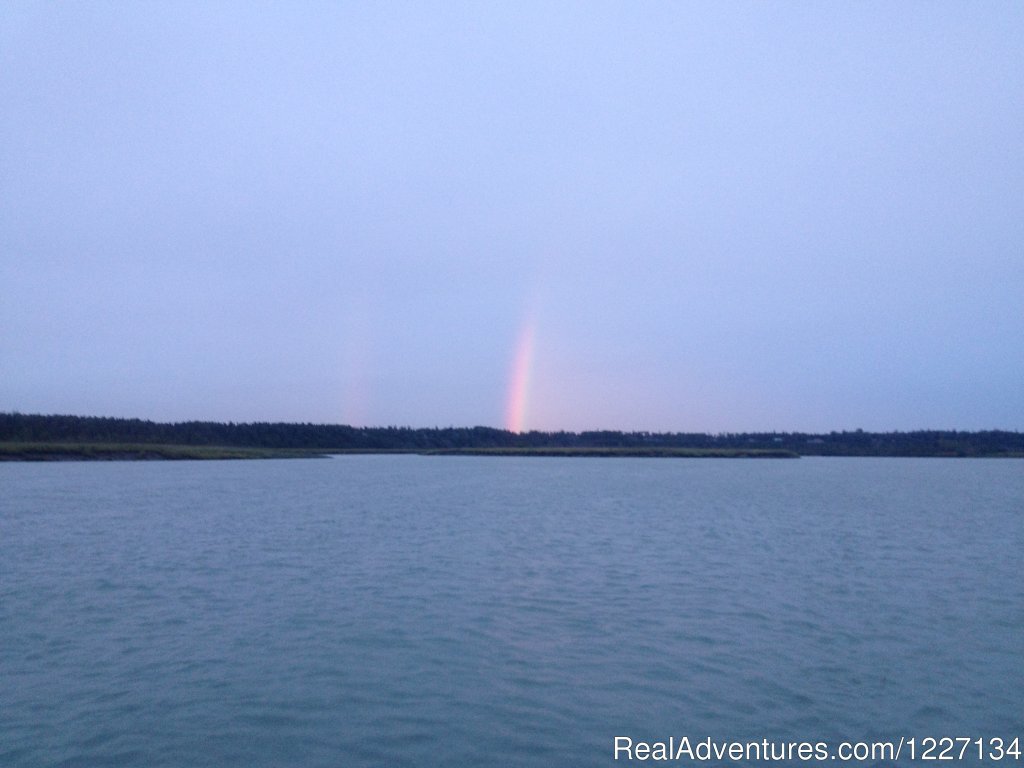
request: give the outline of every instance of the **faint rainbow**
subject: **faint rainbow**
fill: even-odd
[[[505,426],[509,431],[519,433],[524,431],[527,412],[530,378],[533,358],[534,336],[534,324],[532,317],[528,317],[521,329],[516,343],[507,396]]]

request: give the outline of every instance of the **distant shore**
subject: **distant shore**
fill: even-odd
[[[149,444],[0,442],[0,461],[120,461],[153,460],[218,460],[241,459],[298,458],[324,457],[328,454],[321,451],[294,449],[279,450],[256,448]]]
[[[161,423],[137,419],[0,412],[0,460],[44,461],[49,460],[204,459],[298,458],[349,453],[400,453],[433,455],[622,457],[789,458],[800,456],[948,457],[1024,458],[1024,432],[1001,430],[964,431],[950,430],[922,430],[906,432],[835,431],[824,433],[778,432],[726,433],[698,433],[597,430],[578,432],[513,431],[484,426],[462,427],[354,426],[345,424],[197,422]]]
[[[449,456],[526,456],[549,457],[627,457],[650,458],[800,458],[799,454],[793,451],[778,449],[688,448],[659,448],[627,447],[589,448],[558,448],[508,447],[510,448],[476,448],[444,449],[428,451],[424,455]]]
[[[156,460],[219,460],[301,458],[320,458],[342,454],[359,454],[396,453],[432,456],[496,456],[684,458],[799,458],[799,454],[791,451],[763,449],[611,448],[481,448],[426,450],[353,450],[349,449],[327,450],[243,448],[210,446],[136,444],[0,442],[0,461],[44,462],[49,461],[133,461]]]

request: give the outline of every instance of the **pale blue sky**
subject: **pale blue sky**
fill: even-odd
[[[1024,5],[1018,2],[698,3],[557,2],[251,3],[25,3],[6,1],[0,16],[0,410],[142,417],[158,420],[277,420],[413,426],[504,425],[519,337],[533,331],[523,417],[525,428],[701,431],[959,428],[1024,428]]]

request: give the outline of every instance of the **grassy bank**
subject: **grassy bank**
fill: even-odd
[[[421,451],[397,450],[388,451],[280,449],[135,443],[19,442],[0,442],[0,461],[99,461],[122,460],[207,460],[323,457],[329,453],[417,453],[434,456],[630,457],[653,458],[798,458],[798,453],[780,449],[743,449],[721,448],[712,449],[648,447],[571,448],[567,447],[534,448],[526,447],[444,449]]]
[[[525,447],[521,448],[510,447],[506,448],[486,448],[446,449],[427,451],[424,455],[497,456],[597,457],[686,458],[800,458],[796,452],[780,449],[699,448],[636,447],[580,448],[565,447],[539,448]]]
[[[297,449],[282,450],[255,448],[125,443],[74,443],[0,442],[0,461],[70,461],[79,460],[92,461],[115,460],[213,460],[236,459],[302,458],[322,456],[323,452]]]

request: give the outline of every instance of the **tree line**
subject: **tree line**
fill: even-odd
[[[123,443],[344,451],[416,451],[493,448],[705,448],[784,449],[806,456],[1024,456],[1024,432],[998,430],[978,431],[925,430],[902,432],[866,432],[862,430],[823,433],[775,432],[706,434],[697,433],[597,431],[517,433],[485,426],[417,428],[403,426],[369,427],[329,424],[268,422],[245,423],[196,421],[165,423],[136,419],[64,415],[39,415],[0,412],[0,441],[47,443]]]

